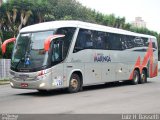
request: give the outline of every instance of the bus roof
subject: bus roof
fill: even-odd
[[[20,32],[20,33],[29,32],[43,31],[48,30],[52,30],[57,28],[66,27],[76,27],[85,29],[89,29],[94,30],[107,32],[121,34],[135,36],[140,37],[155,38],[156,40],[156,37],[148,35],[136,33],[125,30],[120,29],[116,28],[114,28],[106,26],[90,23],[78,21],[64,20],[60,21],[54,21],[41,23],[33,25],[28,26],[21,29]]]

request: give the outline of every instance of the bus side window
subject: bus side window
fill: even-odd
[[[108,38],[105,39],[104,48],[106,50],[110,50],[110,47]]]
[[[80,51],[84,49],[89,49],[93,47],[93,43],[91,39],[91,31],[89,30],[80,29],[78,34],[74,49],[73,53],[74,51],[74,53]]]
[[[104,32],[100,32],[94,31],[94,48],[97,49],[105,49],[104,40],[105,42],[105,36],[104,38],[105,33]]]
[[[67,55],[70,45],[74,35],[76,28],[68,27],[64,28],[61,28],[57,30],[56,34],[62,34],[66,36],[58,40],[64,41],[63,42],[62,45],[63,43],[62,48],[63,48],[62,53],[62,59],[65,59]]]
[[[83,32],[81,31],[79,31],[75,45],[74,50],[74,52],[79,52],[77,51],[83,50],[85,45],[84,46],[84,41],[85,37]]]
[[[85,43],[85,49],[92,49],[93,48],[93,44],[92,37],[93,31],[87,30],[89,31],[86,31],[85,35],[85,39],[86,39],[84,43]]]
[[[122,44],[122,50],[129,49],[133,48],[134,47],[132,41],[132,37],[127,35],[121,35],[122,40],[121,38]]]
[[[152,42],[152,47],[156,49],[157,49],[156,43],[154,42]]]
[[[112,33],[111,32],[109,36],[110,50],[122,50],[122,43],[120,35]]]
[[[53,49],[51,58],[52,62],[58,61],[60,56],[58,55],[60,55],[59,52],[59,46],[56,42],[55,44],[53,40],[51,44]]]

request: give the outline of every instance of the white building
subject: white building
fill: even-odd
[[[136,16],[135,21],[132,22],[132,25],[135,27],[142,28],[146,28],[146,23],[143,19],[142,21],[142,17],[137,17]]]

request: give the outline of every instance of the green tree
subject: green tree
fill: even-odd
[[[2,4],[1,8],[0,6],[0,39],[2,39],[2,42],[7,39],[11,37],[16,37],[21,28],[28,25],[37,23],[42,22],[45,20],[45,15],[47,15],[50,13],[48,9],[46,7],[48,3],[46,0],[43,0],[43,3],[42,0],[37,1],[27,0],[9,0],[6,3]],[[11,49],[12,51],[13,44],[12,44],[8,46],[7,49],[6,57],[9,58],[11,55]]]
[[[119,28],[139,33],[147,34],[152,35],[157,37],[159,49],[160,47],[160,34],[154,31],[152,31],[146,28],[138,28],[132,27],[131,23],[126,23],[125,18],[126,17],[117,17],[113,14],[107,15],[108,14],[103,14],[92,9],[86,7],[81,4],[75,0],[8,0],[7,2],[3,4],[0,8],[0,39],[2,39],[2,42],[10,37],[17,36],[18,33],[20,29],[28,25],[29,25],[46,21],[61,20],[77,20],[94,23],[105,25],[107,26]],[[13,45],[11,43],[7,49],[7,57],[9,58],[11,54],[10,55],[11,51]]]
[[[36,23],[40,23],[45,21],[46,19],[46,21],[51,17],[50,14],[51,13],[49,9],[45,8],[48,6],[48,1],[46,0],[42,0],[44,1],[40,0],[38,1],[36,3],[36,0],[33,4],[33,6],[31,10],[33,14],[32,18],[33,17],[34,18],[34,22]]]
[[[112,27],[114,27],[115,23],[116,23],[116,19],[114,14],[110,14],[109,17],[108,25]]]
[[[108,15],[104,15],[103,18],[102,22],[103,21],[102,23],[104,23],[102,24],[108,26],[109,22],[109,16]]]
[[[125,23],[123,29],[127,30],[131,30],[131,26],[133,26],[129,23]]]

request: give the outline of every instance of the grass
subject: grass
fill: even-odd
[[[2,85],[9,84],[9,80],[0,80],[0,85]]]

